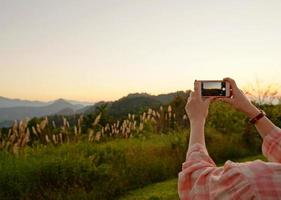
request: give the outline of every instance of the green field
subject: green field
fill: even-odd
[[[177,178],[173,179],[170,179],[170,180],[154,184],[132,191],[128,192],[128,194],[123,197],[122,197],[118,200],[175,200],[180,198],[178,198],[177,189]]]

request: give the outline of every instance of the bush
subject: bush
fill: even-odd
[[[209,111],[209,116],[207,122],[208,126],[209,126],[223,133],[227,134],[232,133],[236,133],[241,134],[244,130],[247,124],[247,119],[245,115],[241,112],[238,111],[231,106],[225,103],[221,102],[215,102],[211,104]]]
[[[11,155],[5,152],[0,152],[0,199],[75,199],[79,198],[98,199],[111,199],[122,194],[132,189],[139,188],[152,183],[162,181],[177,176],[185,159],[187,145],[188,129],[177,133],[163,134],[153,134],[145,133],[143,137],[127,139],[128,140],[121,139],[99,144],[93,144],[82,142],[71,144],[65,144],[56,147],[52,146],[41,146],[30,148],[26,148],[23,156],[17,157]],[[217,162],[222,163],[227,159],[244,157],[252,154],[251,149],[247,148],[239,135],[235,133],[224,134],[219,132],[212,128],[206,128],[206,140],[209,152],[212,158]]]
[[[70,198],[78,192],[86,196],[90,195],[92,199],[110,199],[129,190],[176,176],[180,168],[185,156],[186,143],[185,139],[187,135],[180,133],[176,134],[162,135],[153,135],[148,139],[141,138],[139,139],[117,140],[102,144],[90,144],[86,143],[70,144],[65,144],[59,147],[48,146],[47,148],[42,146],[37,148],[30,149],[26,149],[24,156],[20,157],[15,157],[3,152],[0,153],[0,157],[1,161],[0,166],[0,199],[61,199]]]

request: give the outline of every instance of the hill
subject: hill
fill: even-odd
[[[178,91],[178,92],[171,93],[158,95],[152,95],[145,93],[136,93],[130,94],[116,101],[112,102],[104,102],[104,101],[94,104],[96,105],[86,107],[81,110],[78,111],[81,113],[88,114],[97,112],[97,108],[101,107],[105,105],[106,105],[106,110],[108,115],[112,117],[113,119],[117,119],[126,117],[129,113],[134,114],[138,114],[149,108],[156,108],[160,106],[161,105],[166,105],[172,102],[175,97],[177,96],[181,96],[185,97],[186,93],[182,91]]]
[[[126,97],[123,98],[127,98],[130,99],[128,98],[145,97],[151,98],[153,99],[160,102],[161,104],[165,105],[170,103],[175,97],[179,95],[181,96],[185,96],[185,92],[183,91],[176,91],[178,92],[174,92],[165,94],[155,95],[151,95],[147,93],[134,93],[130,94]]]
[[[135,97],[130,96],[129,97],[125,97],[120,99],[119,100],[112,103],[108,108],[108,115],[112,116],[111,117],[116,119],[125,117],[129,114],[128,113],[134,114],[138,114],[149,108],[155,108],[160,106],[161,104],[161,102],[149,96],[133,96]]]

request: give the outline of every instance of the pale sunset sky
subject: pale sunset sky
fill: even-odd
[[[165,93],[192,88],[194,79],[221,79],[227,76],[235,78],[240,86],[244,86],[250,83],[254,83],[256,79],[266,82],[281,84],[281,0],[237,0],[233,1],[217,0],[120,0],[0,0],[0,95],[5,97],[47,101],[60,98],[88,101],[115,100],[130,93],[141,92],[147,92],[153,94]]]

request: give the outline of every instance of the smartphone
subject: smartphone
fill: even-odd
[[[208,97],[231,97],[230,86],[229,82],[218,80],[202,80],[201,83],[201,96]]]

